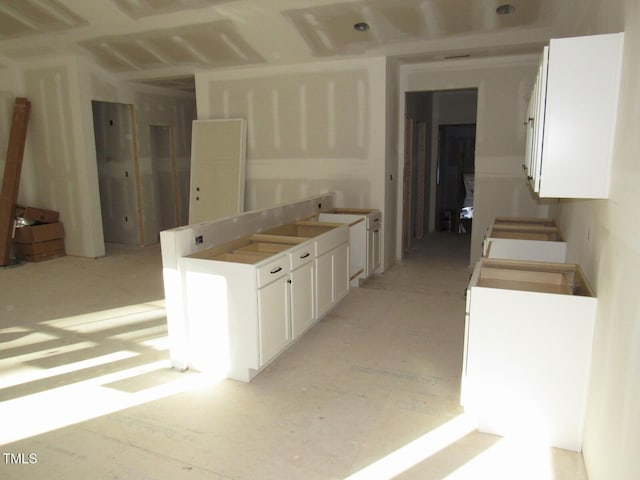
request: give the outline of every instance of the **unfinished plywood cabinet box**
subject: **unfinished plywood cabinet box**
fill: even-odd
[[[496,217],[494,224],[490,226],[483,240],[482,249],[483,257],[497,259],[521,260],[555,262],[564,262],[566,258],[566,244],[553,220],[541,218]]]
[[[578,451],[582,448],[583,421],[585,410],[597,300],[577,265],[483,259],[475,267],[467,292],[461,400],[466,412],[477,416],[480,431],[501,435],[518,434],[557,447]]]

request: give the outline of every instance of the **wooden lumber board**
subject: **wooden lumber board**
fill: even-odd
[[[417,169],[417,178],[416,225],[416,239],[422,239],[425,232],[424,218],[425,214],[426,176],[427,167],[426,140],[427,131],[425,122],[418,122],[418,140]]]
[[[557,294],[572,295],[573,293],[569,286],[563,283],[559,284],[553,283],[547,283],[535,281],[528,282],[528,281],[487,278],[488,279],[481,279],[478,283],[478,287],[526,291],[531,292]]]
[[[409,118],[405,118],[405,136],[404,143],[405,147],[404,156],[403,183],[403,220],[402,243],[402,255],[409,251],[412,245],[412,207],[412,150],[414,130],[413,120]]]
[[[494,225],[514,224],[519,225],[533,225],[554,227],[556,226],[555,222],[552,218],[544,217],[517,217],[503,216],[499,216],[494,218]]]
[[[15,215],[20,178],[23,159],[30,108],[30,103],[28,99],[23,97],[18,97],[15,102],[11,128],[7,151],[2,188],[0,195],[0,265],[8,265],[10,261],[10,251]]]

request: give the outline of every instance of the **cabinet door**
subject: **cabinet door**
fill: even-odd
[[[314,291],[315,281],[315,267],[313,262],[309,262],[290,273],[291,311],[292,335],[293,340],[306,331],[313,323],[315,319]]]
[[[368,260],[367,265],[368,269],[367,276],[372,275],[381,265],[380,233],[380,227],[375,227],[368,231]]]
[[[539,192],[540,186],[540,174],[542,163],[543,135],[545,123],[545,112],[549,49],[545,46],[539,65],[537,78],[533,93],[532,118],[532,138],[530,166],[528,173],[529,180],[535,193]]]
[[[332,253],[331,251],[320,256],[315,260],[316,280],[316,294],[315,298],[316,302],[316,318],[320,318],[331,308],[333,301],[333,290]]]
[[[336,248],[332,253],[332,276],[333,286],[332,305],[336,303],[346,295],[349,289],[349,247],[346,243]]]
[[[527,117],[524,123],[526,128],[525,160],[523,166],[527,176],[528,182],[532,181],[533,158],[535,138],[534,132],[535,108],[537,97],[537,87],[539,80],[539,76],[534,85],[531,97],[527,109]]]
[[[262,366],[269,362],[273,357],[283,349],[290,340],[289,303],[289,285],[287,276],[283,276],[266,286],[258,290],[259,328],[260,364]]]

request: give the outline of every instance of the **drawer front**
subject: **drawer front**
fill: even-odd
[[[315,256],[318,257],[344,243],[349,241],[349,227],[345,224],[315,238]]]
[[[307,242],[297,247],[291,251],[289,255],[290,267],[291,270],[294,270],[303,265],[314,260],[314,243],[312,240],[311,242]]]
[[[375,211],[367,216],[367,229],[370,229],[381,225],[381,212],[379,211]]]
[[[289,263],[287,255],[280,255],[257,269],[257,278],[258,288],[261,288],[289,273]]]

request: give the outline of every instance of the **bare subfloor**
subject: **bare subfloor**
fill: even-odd
[[[0,464],[0,479],[70,479],[74,478],[153,479],[376,479],[586,479],[581,454],[534,446],[525,439],[511,439],[478,433],[462,413],[459,398],[464,322],[464,290],[469,276],[467,235],[435,234],[417,246],[407,260],[352,291],[335,309],[249,384],[208,378],[195,372],[179,372],[169,368],[159,246],[140,248],[108,245],[108,256],[96,260],[68,257],[0,270]]]

